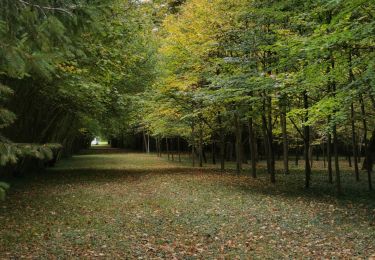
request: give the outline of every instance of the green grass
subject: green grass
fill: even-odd
[[[353,185],[349,181],[344,184],[346,195],[338,199],[334,196],[333,187],[317,177],[323,174],[316,169],[312,188],[307,191],[303,189],[303,175],[297,167],[290,176],[277,174],[278,184],[271,186],[261,164],[259,178],[254,180],[246,174],[236,176],[231,170],[222,174],[212,164],[202,169],[190,168],[186,157],[181,164],[151,155],[133,153],[109,152],[80,155],[60,162],[55,169],[35,175],[31,174],[19,179],[8,179],[12,187],[5,202],[0,202],[0,258],[110,258],[182,258],[186,259],[239,258],[276,258],[327,257],[331,258],[360,257],[365,258],[375,253],[375,195],[365,191],[365,182]]]

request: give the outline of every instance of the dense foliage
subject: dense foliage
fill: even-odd
[[[135,1],[48,1],[38,1],[6,0],[0,2],[0,69],[1,97],[12,93],[11,97],[4,104],[9,110],[2,109],[0,117],[3,135],[14,142],[21,143],[59,143],[63,145],[65,154],[69,154],[89,144],[93,135],[98,133],[102,129],[112,132],[126,120],[127,111],[132,101],[130,96],[142,90],[153,79],[153,50],[150,29],[151,23],[141,5]],[[4,149],[0,152],[2,165],[8,161],[15,162],[20,153],[3,138],[1,144]]]
[[[129,147],[129,136],[137,136],[146,151],[150,151],[150,140],[156,140],[155,148],[158,152],[190,147],[194,166],[196,156],[201,167],[209,149],[214,162],[217,153],[220,158],[221,168],[225,169],[225,161],[235,159],[239,173],[249,158],[255,178],[258,160],[266,160],[271,182],[276,182],[276,157],[283,154],[283,173],[289,174],[289,157],[293,154],[297,159],[303,154],[305,166],[305,186],[310,187],[312,154],[323,155],[327,160],[327,172],[331,183],[336,182],[337,193],[341,193],[339,156],[347,156],[357,179],[364,178],[361,170],[366,170],[370,190],[372,165],[374,160],[375,98],[374,27],[375,4],[367,0],[343,1],[311,1],[289,0],[278,1],[238,0],[160,0],[151,1],[121,0],[91,1],[44,1],[5,0],[0,3],[0,88],[2,107],[0,115],[1,144],[0,149],[1,163],[15,162],[25,154],[20,144],[26,143],[38,150],[47,147],[35,144],[60,143],[66,155],[88,146],[95,134],[107,137],[115,147]],[[49,154],[45,151],[38,154]]]
[[[278,1],[236,0],[226,1],[190,0],[181,6],[178,13],[167,16],[158,34],[160,40],[159,79],[146,95],[148,99],[143,122],[154,136],[170,138],[181,136],[189,140],[191,146],[197,150],[201,166],[206,146],[219,144],[222,168],[228,152],[227,146],[236,145],[237,172],[242,170],[242,163],[246,161],[244,151],[246,147],[252,163],[252,175],[256,177],[256,165],[261,155],[266,159],[271,181],[275,182],[275,157],[278,150],[284,154],[284,174],[289,172],[289,153],[299,154],[303,152],[305,161],[305,187],[310,186],[312,152],[323,153],[327,150],[329,179],[332,183],[334,169],[337,191],[341,193],[339,156],[352,156],[356,177],[360,178],[359,157],[365,157],[364,169],[368,169],[369,185],[371,189],[371,170],[374,152],[369,148],[369,140],[375,127],[374,112],[375,79],[374,64],[374,25],[375,5],[370,1],[304,1],[290,0]],[[244,146],[248,139],[249,145]]]

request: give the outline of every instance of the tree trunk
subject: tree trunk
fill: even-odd
[[[304,150],[305,170],[305,188],[309,188],[310,186],[311,170],[311,166],[309,160],[310,140],[310,128],[306,123],[308,120],[308,110],[307,110],[309,106],[308,103],[308,98],[307,91],[304,91],[303,96],[305,113],[305,117],[304,122],[305,120],[304,131]]]
[[[166,140],[166,150],[168,158],[168,160],[170,160],[170,156],[169,147],[168,138],[164,139]]]
[[[212,140],[211,148],[212,158],[212,164],[216,165],[216,145],[215,140]]]
[[[160,150],[159,143],[159,139],[157,136],[155,139],[155,143],[156,149],[157,157],[160,157]]]
[[[356,137],[355,126],[355,116],[354,105],[355,104],[351,103],[351,119],[352,135],[352,139],[353,157],[354,165],[356,181],[359,181],[359,177],[358,158],[358,154]],[[349,85],[354,79],[354,75],[352,69],[352,50],[349,50]]]
[[[151,135],[147,134],[147,153],[150,153],[150,136]]]
[[[348,161],[348,165],[351,169],[352,165],[352,162],[350,153],[348,153],[346,157]]]
[[[275,175],[275,154],[273,142],[273,136],[272,127],[273,129],[272,122],[272,98],[270,97],[268,97],[268,140],[270,159],[271,175],[270,177],[271,183],[275,183],[276,182]]]
[[[374,134],[375,136],[375,130],[374,130],[371,141],[370,140],[370,145],[368,145],[367,138],[367,130],[368,132],[365,107],[364,102],[364,101],[361,94],[360,96],[360,102],[361,108],[362,120],[364,131],[365,154],[366,158],[365,156],[364,164],[366,164],[366,168],[368,177],[368,184],[369,190],[373,190],[372,183],[372,178],[373,158],[372,153],[374,153],[375,147],[375,139]]]
[[[142,132],[143,136],[143,147],[142,151],[144,148],[144,152],[148,153],[146,152],[148,152],[147,149],[147,139],[145,131]]]
[[[332,161],[332,138],[331,134],[328,134],[327,147],[327,159],[328,171],[329,183],[333,184],[333,178]]]
[[[234,116],[235,125],[236,141],[236,172],[239,174],[241,172],[242,168],[242,159],[241,154],[242,136],[241,125],[238,113],[236,112]]]
[[[192,147],[191,155],[192,157],[192,166],[195,167],[195,125],[193,121],[191,128],[192,128],[191,140],[192,139],[191,143]]]
[[[174,138],[172,138],[171,141],[171,146],[170,148],[171,152],[171,156],[173,162],[174,160],[174,148],[175,150]]]
[[[324,143],[320,144],[322,145],[322,149],[323,163],[323,167],[326,168],[326,158],[325,147]]]
[[[335,166],[336,182],[337,194],[340,195],[342,194],[341,183],[341,179],[339,166],[338,149],[338,140],[337,136],[336,125],[334,125],[333,128],[333,137],[334,155]]]
[[[178,156],[178,161],[181,162],[181,158],[180,143],[180,138],[178,135],[177,139],[178,137],[177,142]]]
[[[230,140],[227,144],[227,161],[233,161],[233,145],[231,141]]]
[[[337,129],[336,124],[334,124],[333,129],[333,136],[334,156],[335,166],[336,184],[337,194],[340,195],[342,194],[341,182],[341,178],[339,165],[338,150],[338,146]],[[334,82],[332,82],[332,86],[333,96],[336,97],[336,83]],[[333,69],[335,65],[334,60],[332,55],[331,54],[331,59],[332,69]]]
[[[253,123],[253,119],[252,116],[249,120],[248,126],[249,136],[249,144],[251,159],[252,173],[252,177],[255,178],[256,178],[256,163],[257,165],[256,158],[256,139],[254,134]]]
[[[299,148],[298,140],[296,140],[295,156],[295,166],[298,166],[299,164],[299,151],[300,153]]]
[[[288,140],[287,129],[286,110],[286,104],[282,104],[281,121],[282,134],[283,142],[283,158],[284,174],[289,174],[289,167],[288,148]]]
[[[225,167],[225,137],[224,130],[222,124],[222,119],[219,111],[218,117],[218,121],[220,132],[220,157],[221,171],[224,171]]]
[[[203,167],[203,129],[202,122],[200,122],[199,131],[199,167]]]
[[[372,183],[372,177],[373,167],[375,155],[375,129],[372,133],[372,136],[369,143],[367,144],[366,151],[367,149],[366,156],[366,160],[367,160],[366,164],[367,168],[366,168],[368,176],[368,186],[370,191],[373,190]]]
[[[269,149],[267,129],[266,109],[265,97],[263,97],[263,102],[262,125],[262,129],[264,144],[264,148],[267,165],[267,171],[270,175],[271,173],[270,154]]]

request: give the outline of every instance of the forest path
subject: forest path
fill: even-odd
[[[374,205],[369,203],[371,199],[362,201],[338,200],[330,196],[318,196],[281,181],[275,187],[269,184],[267,176],[261,176],[255,180],[245,175],[222,174],[212,169],[196,169],[157,157],[153,154],[125,153],[116,151],[115,153],[98,153],[78,155],[58,163],[55,169],[46,172],[11,181],[12,188],[5,202],[0,202],[0,258],[91,258],[95,257],[108,258],[193,258],[208,259],[225,257],[232,258],[249,258],[253,257],[268,258],[309,256],[314,257],[367,257],[375,253],[375,226]]]

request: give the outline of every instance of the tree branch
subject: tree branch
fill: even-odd
[[[302,138],[304,141],[305,137],[302,133],[298,127],[292,119],[293,118],[289,117],[288,118],[292,123],[295,128]]]
[[[39,9],[43,11],[44,10],[52,11],[56,11],[63,12],[71,16],[73,15],[72,13],[67,10],[63,8],[47,6],[42,6],[35,4],[33,4],[23,0],[18,0],[21,4],[31,6]]]

